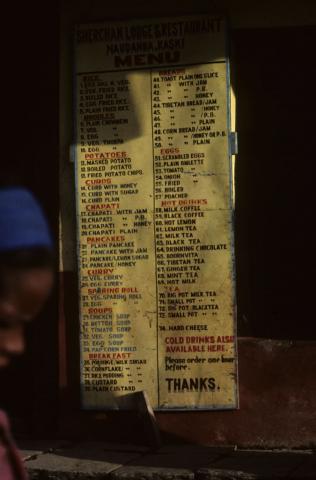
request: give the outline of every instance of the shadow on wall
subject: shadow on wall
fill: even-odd
[[[316,60],[311,50],[316,40],[316,27],[257,30],[237,30],[232,33],[234,84],[237,100],[237,129],[239,136],[239,152],[236,165],[236,236],[238,315],[239,335],[280,339],[307,340],[316,339],[316,324],[313,320],[314,314],[314,296],[313,287],[315,280],[313,226],[313,206],[315,199],[314,179],[311,173],[314,156],[314,143],[311,132],[314,119],[314,110],[311,105],[316,69]]]

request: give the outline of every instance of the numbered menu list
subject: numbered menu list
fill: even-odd
[[[233,264],[232,242],[230,162],[228,144],[228,109],[227,66],[224,61],[198,64],[164,65],[118,71],[80,72],[77,76],[77,199],[80,282],[81,342],[83,405],[89,408],[128,408],[129,393],[145,389],[154,408],[231,408],[236,405]]]
[[[154,238],[152,184],[148,179],[153,178],[152,145],[147,143],[146,137],[151,138],[151,126],[143,122],[137,127],[142,129],[144,138],[138,136],[130,141],[125,139],[135,136],[135,126],[136,106],[132,100],[131,94],[138,96],[147,89],[150,95],[150,86],[147,80],[139,75],[126,77],[121,74],[104,74],[87,74],[78,76],[77,106],[80,143],[78,147],[77,177],[78,185],[78,214],[80,265],[82,371],[83,395],[86,404],[97,406],[107,405],[114,408],[117,404],[117,397],[139,390],[148,389],[148,384],[153,383],[157,377],[155,348],[156,342],[156,325],[155,290],[155,267],[153,255]]]

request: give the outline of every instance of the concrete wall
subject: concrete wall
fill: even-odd
[[[109,5],[103,2],[91,1],[64,2],[61,18],[60,117],[60,142],[61,270],[60,353],[61,423],[64,435],[142,442],[141,430],[135,416],[125,413],[117,414],[82,412],[79,403],[79,349],[74,178],[70,154],[72,139],[72,71],[71,38],[74,23],[117,18],[131,18],[221,11],[229,16],[231,27],[233,82],[237,105],[237,128],[240,148],[236,166],[236,240],[238,308],[240,408],[236,411],[220,412],[157,413],[159,424],[167,441],[190,441],[209,444],[234,444],[250,447],[294,448],[316,446],[316,410],[316,330],[313,319],[313,275],[309,268],[311,228],[310,205],[313,200],[311,161],[314,156],[313,114],[309,101],[314,89],[312,74],[315,70],[316,11],[312,1],[265,2],[235,1],[182,1],[180,11],[178,2],[161,0],[158,5],[151,2],[138,1]]]

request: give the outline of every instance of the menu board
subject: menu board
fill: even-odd
[[[75,33],[75,91],[76,181],[80,308],[82,405],[88,409],[128,409],[133,392],[145,390],[154,409],[204,409],[235,408],[237,403],[232,196],[230,137],[229,71],[226,50],[225,20],[221,17],[200,16],[79,25]]]

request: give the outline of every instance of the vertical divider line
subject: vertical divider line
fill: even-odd
[[[152,69],[150,69],[150,93],[151,97],[150,101],[151,109],[151,114],[152,136],[152,150],[153,172],[153,217],[154,239],[154,256],[155,260],[154,262],[156,285],[156,353],[157,375],[157,392],[158,408],[160,404],[159,372],[159,341],[158,343],[159,335],[159,326],[158,322],[159,318],[158,297],[158,290],[157,267],[157,260],[156,241],[155,206],[156,208],[155,185],[155,163],[154,140],[153,115],[153,103],[152,80]]]

